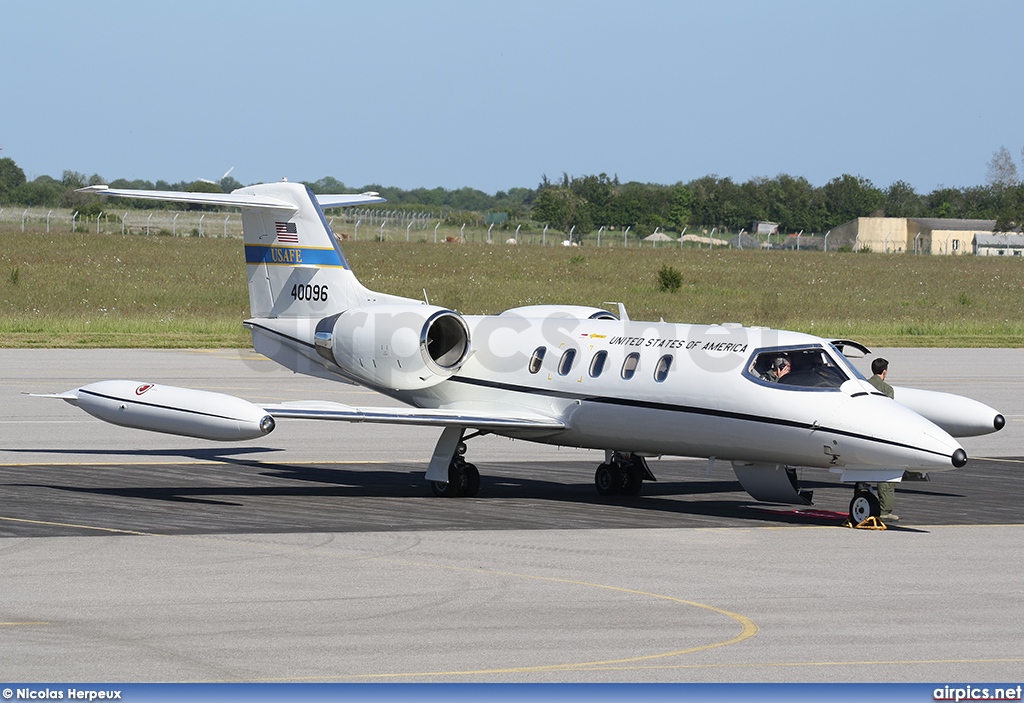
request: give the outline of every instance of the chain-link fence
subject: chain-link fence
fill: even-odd
[[[239,213],[153,210],[120,210],[112,209],[96,215],[84,215],[77,211],[59,208],[27,208],[15,206],[0,207],[0,224],[5,225],[4,229],[18,228],[22,231],[118,233],[152,235],[242,237],[241,217]]]
[[[362,241],[404,241],[434,243],[486,243],[537,246],[635,247],[674,248],[741,248],[746,249],[835,250],[848,243],[820,235],[751,235],[716,231],[681,236],[604,227],[581,236],[575,232],[570,243],[568,235],[549,226],[527,223],[508,222],[481,226],[482,221],[459,224],[443,213],[421,213],[373,208],[344,208],[327,212],[328,223],[340,239]],[[26,208],[22,206],[0,207],[0,227],[5,231],[44,232],[64,232],[177,236],[228,237],[242,238],[242,220],[238,211],[224,212],[112,209],[97,214],[84,215],[77,211],[59,208]]]

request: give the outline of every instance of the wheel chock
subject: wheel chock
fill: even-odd
[[[873,516],[870,516],[858,524],[854,524],[849,517],[843,524],[844,527],[857,529],[878,530],[887,530],[886,526],[880,519]]]

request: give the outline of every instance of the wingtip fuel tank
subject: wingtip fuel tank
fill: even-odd
[[[243,399],[221,393],[127,380],[111,380],[94,383],[56,395],[101,420],[120,426],[219,441],[236,441],[259,438],[274,430],[275,424],[274,418],[262,408]]]

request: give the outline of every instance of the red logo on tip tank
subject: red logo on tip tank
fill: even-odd
[[[143,384],[136,388],[135,393],[137,395],[142,395],[153,387],[154,387],[154,384]]]

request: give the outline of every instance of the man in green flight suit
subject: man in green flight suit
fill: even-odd
[[[880,357],[873,360],[871,366],[873,374],[867,381],[876,389],[890,398],[894,398],[894,390],[885,380],[887,376],[889,362],[885,359]],[[881,508],[881,516],[883,520],[887,519],[894,521],[899,520],[898,516],[892,513],[895,502],[895,484],[891,482],[878,482],[878,496]]]

